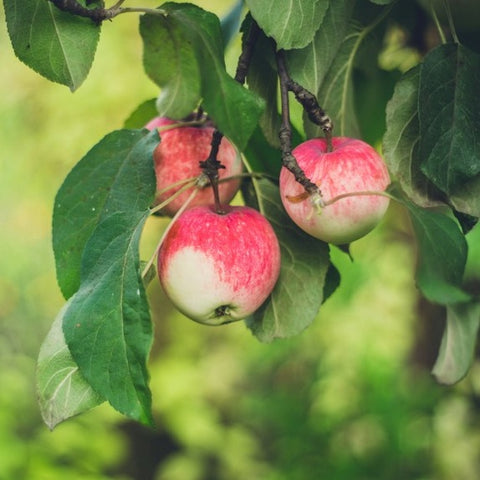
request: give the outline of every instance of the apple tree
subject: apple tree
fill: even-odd
[[[207,300],[217,319],[242,320],[261,343],[298,335],[321,318],[322,305],[341,285],[342,275],[331,259],[332,248],[349,253],[349,243],[373,228],[393,201],[407,213],[417,245],[416,287],[427,301],[444,306],[448,318],[433,373],[439,382],[452,385],[466,376],[474,355],[480,318],[478,259],[472,253],[480,210],[480,57],[478,32],[455,2],[371,0],[248,0],[234,2],[223,19],[195,4],[166,2],[155,8],[128,5],[128,0],[107,5],[101,0],[3,0],[12,47],[20,61],[48,79],[76,91],[88,75],[103,28],[115,28],[115,17],[128,13],[137,22],[143,46],[143,71],[159,88],[158,98],[146,99],[128,118],[123,129],[109,132],[85,154],[66,177],[54,200],[53,243],[58,283],[66,303],[53,323],[39,354],[37,376],[40,408],[49,428],[105,401],[124,415],[146,424],[153,424],[147,360],[154,338],[146,288],[156,277],[156,257],[161,274],[171,250],[180,250],[180,238],[191,240],[190,250],[178,262],[181,266],[160,277],[174,304],[188,303],[185,312]],[[234,209],[254,209],[273,229],[280,254],[260,255],[264,233],[246,235],[255,226],[251,216],[245,215],[246,230],[219,227]],[[238,279],[254,264],[258,278],[266,271],[256,267],[274,257],[281,259],[268,270],[265,289],[251,275],[241,291],[253,308],[228,316],[238,298],[217,299],[231,282],[233,293],[241,290]],[[167,229],[168,252],[162,235],[150,258],[140,258],[139,245],[146,220],[159,214],[173,217]],[[330,221],[338,233],[325,239],[312,228],[298,227],[313,222],[323,227]],[[237,51],[238,64],[232,74],[226,68],[226,51]],[[297,162],[297,146],[318,142],[301,153],[314,167]],[[376,170],[363,159],[368,148],[381,160]],[[239,258],[244,263],[211,263],[212,252],[223,258]],[[293,177],[294,194],[282,187],[281,174]],[[196,195],[212,206],[197,206],[203,214],[192,215]],[[227,204],[238,190],[242,206],[231,207]],[[168,205],[185,193],[176,208],[168,210]],[[181,236],[177,229],[186,224],[189,230]],[[342,151],[342,142],[356,147]],[[327,198],[327,184],[336,192]],[[367,217],[368,228],[357,227]],[[352,229],[354,236],[343,235],[343,230]],[[201,261],[191,253],[200,249]],[[206,288],[192,288],[205,280]]]

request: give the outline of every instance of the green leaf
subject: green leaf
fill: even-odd
[[[470,300],[470,296],[462,289],[463,279],[468,250],[467,243],[456,222],[449,217],[441,213],[421,208],[408,200],[398,197],[399,201],[403,203],[408,209],[418,244],[418,262],[416,274],[416,282],[424,296],[431,302],[447,305]]]
[[[278,96],[278,84],[277,71],[275,67],[275,60],[270,39],[269,39],[260,31],[255,47],[248,71],[247,80],[250,89],[264,99],[266,107],[260,119],[260,126],[265,137],[271,145],[276,148],[280,148],[279,135],[281,120],[279,115],[277,102]]]
[[[352,13],[354,2],[350,0],[341,0],[330,3],[324,19],[312,42],[304,49],[287,52],[288,66],[292,78],[309,90],[317,95],[319,103],[333,121],[336,135],[350,134],[352,136],[358,136],[358,128],[352,93],[352,76],[353,62],[361,32],[351,26],[349,22]],[[311,123],[304,114],[305,130],[308,138],[324,136],[319,127]]]
[[[480,217],[480,175],[469,181],[465,182],[462,189],[458,190],[455,194],[451,194],[449,198],[449,202],[457,211],[473,217]]]
[[[322,21],[329,4],[329,0],[292,0],[287,2],[283,0],[246,0],[246,4],[250,10],[253,17],[264,32],[275,40],[279,49],[286,49],[300,48],[304,47],[311,42]]]
[[[392,97],[386,107],[386,130],[383,140],[383,153],[390,172],[400,184],[407,196],[417,204],[425,207],[443,204],[440,198],[440,193],[436,188],[420,170],[420,157],[418,153],[419,135],[418,112],[418,87],[420,66],[417,66],[405,73],[397,83]]]
[[[266,139],[260,127],[257,127],[250,139],[248,144],[243,153],[247,160],[253,171],[268,174],[275,178],[277,178],[280,172],[281,166],[281,154],[279,150],[273,147]]]
[[[365,30],[358,30],[357,27],[351,27],[344,38],[343,42],[339,49],[335,58],[331,65],[325,78],[317,93],[318,98],[320,103],[333,122],[336,135],[341,136],[359,137],[360,133],[355,108],[353,93],[353,73],[354,61],[357,50],[364,37]],[[307,135],[317,137],[322,136],[320,127],[315,125],[307,130]]]
[[[153,150],[158,143],[158,134],[155,130],[150,134],[145,130],[119,130],[109,134],[90,150],[86,155],[70,172],[56,195],[53,216],[53,229],[52,233],[58,283],[64,296],[68,298],[78,290],[80,283],[80,268],[83,251],[87,242],[97,225],[105,218],[117,212],[135,212],[139,209],[147,210],[153,198],[156,183],[152,160]]]
[[[138,129],[142,128],[151,120],[155,117],[159,115],[156,106],[156,99],[151,99],[143,102],[133,111],[125,121],[123,127],[126,129]]]
[[[480,132],[480,97],[477,92],[480,81],[480,56],[459,44],[444,44],[431,51],[426,55],[420,70],[419,97],[420,156],[422,160],[421,170],[437,187],[448,195],[454,194],[463,189],[465,183],[480,175],[480,138],[472,132]]]
[[[130,418],[152,425],[151,406],[151,396],[148,386],[148,373],[146,364],[152,341],[152,329],[147,298],[140,271],[139,244],[141,233],[148,214],[144,205],[136,212],[118,212],[108,216],[99,224],[86,244],[82,261],[81,287],[73,298],[64,315],[63,326],[66,341],[74,359],[88,383],[116,409]]]
[[[266,180],[256,181],[257,186],[257,198],[260,210],[271,223],[277,235],[281,250],[281,270],[279,279],[270,297],[252,317],[246,320],[247,325],[261,342],[270,342],[278,338],[287,338],[297,335],[311,324],[317,315],[324,298],[324,288],[330,263],[328,245],[306,234],[293,224],[282,207],[278,189],[274,184]]]
[[[362,139],[371,145],[378,145],[381,141],[386,129],[385,113],[388,102],[392,96],[396,84],[400,76],[398,71],[387,71],[376,68],[373,72],[357,70],[354,75],[355,106]]]
[[[466,236],[468,247],[468,253],[467,262],[465,270],[465,281],[470,285],[474,285],[473,293],[480,294],[480,223],[477,223],[468,233]]]
[[[66,419],[84,412],[102,403],[104,399],[92,389],[81,374],[77,365],[73,359],[66,344],[62,329],[63,316],[71,301],[69,300],[59,313],[41,346],[38,358],[36,379],[39,405],[44,422],[51,429]]]
[[[418,205],[425,207],[438,206],[447,202],[459,212],[476,217],[480,216],[480,176],[464,183],[463,188],[448,198],[433,184],[421,170],[422,160],[419,151],[419,145],[420,139],[418,113],[418,95],[420,67],[418,66],[405,73],[397,83],[392,97],[387,105],[386,114],[386,130],[383,141],[383,151],[386,162],[392,175],[396,177],[403,190],[412,201]]]
[[[242,14],[243,14],[243,0],[238,0],[225,15],[221,19],[221,28],[223,41],[224,45],[228,45],[232,40],[238,32],[240,27]]]
[[[312,40],[305,48],[293,50],[286,53],[289,72],[293,79],[313,93],[317,93],[324,80],[325,76],[336,56],[347,31],[354,3],[354,0],[335,0],[330,3],[321,24]],[[319,97],[319,102],[322,103],[323,99]]]
[[[79,87],[88,75],[93,61],[100,33],[100,26],[95,24],[89,19],[73,15],[59,10],[51,2],[44,0],[4,0],[6,20],[9,33],[13,48],[18,58],[28,66],[41,75],[50,80],[67,86],[73,91]]]
[[[218,17],[192,4],[165,3],[161,9],[167,11],[170,21],[176,21],[181,28],[184,36],[194,49],[200,72],[201,82],[201,92],[205,109],[213,119],[217,127],[242,151],[245,147],[257,124],[264,107],[263,101],[228,75],[225,68],[222,35]]]
[[[185,117],[195,109],[200,99],[200,77],[199,68],[193,47],[185,35],[182,27],[175,19],[168,16],[148,14],[140,16],[140,32],[143,42],[143,62],[146,73],[154,82],[162,88],[161,93],[157,101],[157,110],[160,115],[178,119]]]
[[[273,147],[270,142],[267,141],[261,128],[257,127],[250,139],[243,153],[247,160],[250,166],[252,171],[257,172],[271,176],[273,178],[277,179],[282,166],[281,153],[279,149]],[[304,141],[304,139],[298,130],[292,126],[292,145],[297,145]]]
[[[474,358],[477,336],[480,324],[480,302],[470,302],[453,305],[447,307],[447,321],[440,348],[439,355],[433,368],[432,372],[439,383],[450,385],[456,383],[466,376]]]
[[[349,0],[341,0],[331,3],[327,11],[323,22],[312,43],[302,50],[289,52],[288,58],[289,70],[292,78],[309,90],[317,95],[319,103],[333,121],[336,135],[359,137],[360,133],[355,107],[353,83],[354,68],[361,45],[366,39],[386,17],[391,8],[384,8],[366,25],[361,25],[357,22],[353,23],[351,19],[354,2]],[[318,137],[323,135],[320,127],[309,122],[305,116],[305,130],[308,138]]]
[[[335,292],[340,285],[341,281],[341,275],[339,271],[332,262],[328,267],[327,273],[326,275],[324,288],[323,301],[324,302]]]

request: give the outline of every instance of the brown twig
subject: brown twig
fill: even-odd
[[[245,82],[251,60],[253,53],[254,47],[258,38],[260,31],[258,24],[253,20],[252,21],[250,28],[243,42],[242,47],[242,51],[239,57],[235,77],[234,77],[236,81],[243,85]]]
[[[224,134],[216,128],[212,136],[211,149],[209,156],[205,161],[201,161],[200,165],[205,175],[209,178],[211,186],[213,190],[215,201],[215,209],[217,213],[222,214],[224,210],[221,205],[218,189],[219,176],[217,171],[221,168],[225,168],[217,158],[219,147]],[[242,49],[238,62],[235,77],[234,77],[237,82],[243,85],[245,82],[253,51],[260,30],[257,23],[253,21],[249,30],[243,42]]]
[[[125,0],[119,0],[116,4],[109,8],[98,7],[90,9],[83,6],[76,0],[48,0],[60,10],[74,15],[91,19],[95,24],[100,24],[105,20],[110,20],[119,15],[125,13],[142,13],[154,15],[165,15],[165,11],[160,8],[155,9],[151,8],[133,7],[121,7],[121,6]]]
[[[94,22],[98,24],[105,20],[112,18],[118,14],[118,6],[106,9],[107,8],[99,7],[90,9],[85,7],[75,0],[50,0],[57,8],[65,12],[78,16],[89,18]]]
[[[281,104],[281,118],[282,118],[279,136],[282,155],[282,165],[286,168],[293,174],[297,182],[301,184],[310,195],[320,195],[318,186],[308,179],[292,153],[291,145],[292,131],[290,120],[290,114],[288,92],[289,92],[288,83],[290,78],[287,72],[283,52],[279,50],[276,54],[277,65],[280,82]]]
[[[278,50],[277,56],[282,64],[282,73],[287,89],[293,93],[294,93],[296,100],[302,105],[310,120],[321,128],[327,141],[327,147],[328,151],[332,151],[332,138],[333,124],[330,118],[319,104],[315,95],[292,79],[289,74],[287,69],[283,50]]]
[[[218,170],[225,167],[217,158],[218,153],[223,134],[217,129],[215,129],[212,136],[211,147],[210,153],[207,159],[199,162],[203,172],[208,178],[214,194],[215,210],[219,215],[225,213],[220,201],[218,186],[219,177]]]

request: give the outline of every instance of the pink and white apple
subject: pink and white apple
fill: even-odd
[[[200,176],[202,171],[198,163],[207,159],[210,153],[212,137],[214,130],[211,126],[182,126],[160,131],[161,140],[154,152],[154,161],[157,184],[157,193],[155,201],[155,205],[162,203],[180,189],[183,185],[178,185],[164,192],[164,189],[183,180]],[[219,179],[236,176],[242,173],[242,161],[240,153],[228,139],[223,136],[216,159],[226,168],[219,169]],[[239,190],[240,180],[236,178],[219,184],[219,191],[221,204],[228,204]],[[172,216],[179,210],[191,194],[192,189],[187,189],[162,209],[164,215]],[[188,208],[198,205],[207,205],[214,202],[213,191],[209,186],[198,191]],[[176,121],[165,117],[155,117],[144,127],[151,130],[155,128],[163,127],[177,123]]]
[[[280,250],[277,238],[269,221],[257,211],[249,207],[241,206],[225,206],[223,215],[216,212],[213,206],[198,206],[187,210],[181,214],[171,227],[160,248],[158,256],[158,274],[163,289],[174,305],[186,316],[200,323],[211,325],[218,325],[243,319],[259,308],[271,292],[278,278],[280,269]]]
[[[326,140],[319,138],[308,140],[297,146],[292,152],[301,168],[309,179],[319,187],[325,206],[320,209],[306,196],[304,188],[295,179],[292,173],[283,167],[280,173],[280,190],[282,202],[289,216],[299,227],[311,235],[326,242],[339,245],[349,243],[362,237],[372,230],[384,216],[390,200],[385,196],[376,194],[368,195],[363,192],[384,192],[390,182],[388,170],[382,158],[374,148],[361,140],[344,137],[332,137],[332,151],[328,153]],[[337,200],[334,198],[346,194],[354,194]]]

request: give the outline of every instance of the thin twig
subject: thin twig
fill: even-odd
[[[454,41],[457,45],[460,44],[460,43],[456,30],[452,15],[451,7],[449,2],[445,0],[443,2],[444,7],[447,17],[451,34]]]
[[[326,207],[333,204],[340,200],[347,198],[359,196],[382,196],[391,199],[396,200],[392,195],[385,191],[359,191],[355,192],[351,192],[340,194],[324,202]]]
[[[215,205],[215,209],[218,214],[222,214],[225,213],[221,205],[218,188],[218,181],[219,177],[218,170],[225,167],[217,158],[218,153],[223,134],[217,129],[215,129],[212,136],[211,147],[210,153],[207,159],[199,162],[200,167],[205,175],[209,178],[211,187],[213,189]]]
[[[118,15],[125,13],[130,13],[134,12],[141,13],[146,13],[154,15],[165,15],[165,11],[161,9],[144,8],[136,7],[121,7],[125,0],[120,0],[110,8],[96,7],[98,8],[89,8],[85,7],[76,0],[48,0],[59,9],[65,12],[78,16],[91,19],[94,23],[99,24],[106,20],[110,20]]]
[[[286,65],[284,50],[279,50],[277,53],[277,57],[282,65],[282,74],[285,79],[285,83],[288,90],[294,93],[296,100],[302,105],[310,120],[317,125],[321,127],[327,141],[327,151],[333,151],[332,138],[333,124],[330,118],[319,104],[315,95],[292,79],[289,74]]]
[[[247,35],[243,42],[242,46],[242,50],[240,55],[238,61],[235,77],[234,77],[237,82],[243,85],[245,82],[248,71],[256,42],[260,33],[260,29],[257,23],[253,20]]]
[[[288,96],[289,90],[287,85],[289,78],[286,68],[283,55],[277,52],[276,56],[278,72],[280,81],[281,103],[281,125],[279,135],[282,157],[282,165],[286,168],[293,174],[297,182],[301,184],[310,195],[320,196],[320,192],[318,186],[308,179],[298,163],[291,150],[291,145],[292,131],[290,121],[289,99]]]
[[[221,168],[225,168],[217,158],[219,148],[224,134],[215,128],[212,138],[210,154],[206,160],[200,162],[200,166],[203,170],[204,174],[208,176],[214,195],[216,212],[220,214],[224,213],[220,200],[218,188],[219,179],[218,170]],[[242,85],[245,83],[246,77],[253,53],[254,47],[260,31],[259,27],[254,20],[243,43],[241,53],[239,57],[235,76],[235,80]]]
[[[189,182],[184,185],[177,191],[163,202],[158,205],[157,205],[150,210],[150,214],[153,214],[161,210],[171,202],[185,191],[195,186],[198,180],[198,177],[191,181]]]

